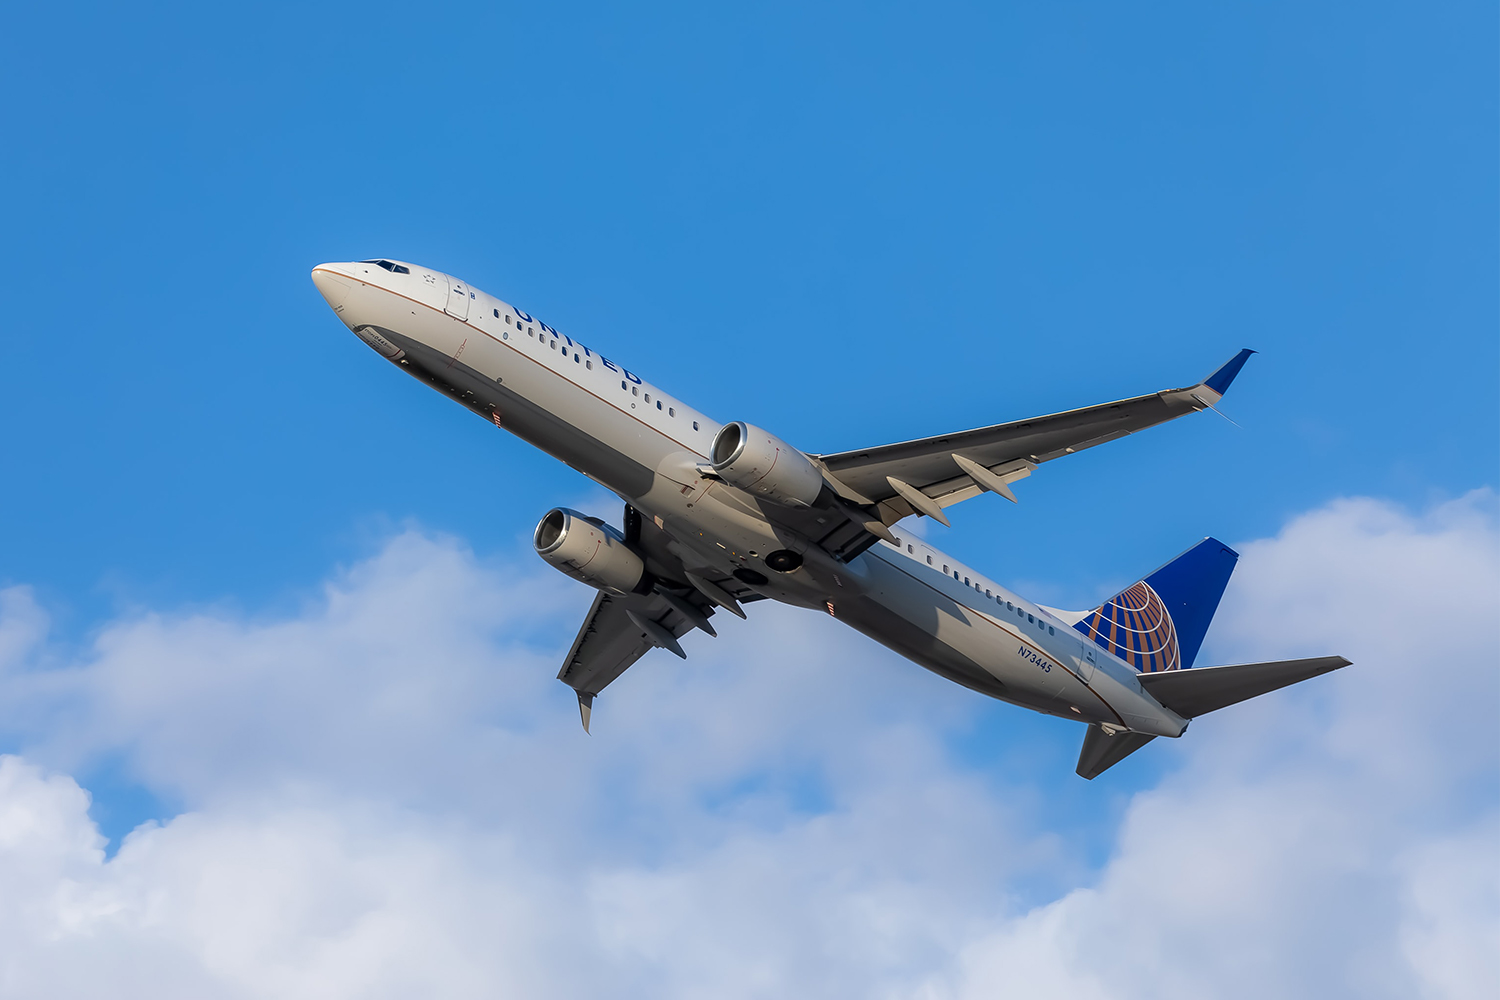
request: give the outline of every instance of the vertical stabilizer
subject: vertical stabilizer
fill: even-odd
[[[1088,614],[1073,627],[1142,673],[1191,668],[1239,555],[1214,537],[1205,539]]]

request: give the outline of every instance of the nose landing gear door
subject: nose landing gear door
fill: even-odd
[[[473,294],[471,290],[465,283],[450,277],[448,299],[445,311],[450,315],[461,320],[467,319],[470,304]]]

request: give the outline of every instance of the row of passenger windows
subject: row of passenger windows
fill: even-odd
[[[1046,631],[1050,635],[1055,635],[1055,628],[1011,602],[974,582],[968,577],[963,577],[958,570],[954,570],[944,563],[943,568],[944,575],[950,575],[956,580],[960,580],[965,585],[973,588],[977,592],[982,591],[986,598],[992,598],[1008,611],[1014,611],[1018,617],[1025,619],[1028,624],[1036,624],[1040,630]],[[905,550],[914,555],[914,545],[907,542]],[[932,555],[926,555],[926,563],[930,566],[935,565]],[[896,541],[898,547],[903,543],[898,537]]]
[[[524,328],[528,336],[537,339],[540,345],[548,345],[550,339],[550,349],[558,350],[558,341],[554,338],[549,338],[544,331],[541,337],[536,336],[534,327],[528,326]],[[591,359],[585,359],[575,351],[572,356],[575,363],[582,363],[590,371],[593,367]],[[519,332],[523,325],[517,319],[514,324]],[[504,318],[507,325],[511,324],[512,318],[507,314]],[[565,345],[562,351],[565,358],[569,353],[569,348]],[[494,308],[493,312],[496,318],[500,318],[500,311]],[[502,337],[508,340],[508,332],[504,332]]]
[[[621,380],[621,389],[630,392],[632,396],[642,396],[640,387],[631,385],[627,380]],[[653,403],[650,393],[646,391],[643,398],[648,407]],[[663,410],[663,402],[659,397],[654,404],[657,410]],[[675,407],[670,407],[665,408],[669,417],[675,417]],[[693,421],[692,426],[695,431],[699,430],[699,421]]]
[[[592,360],[585,360],[575,351],[572,358],[577,363],[582,362],[588,370],[593,370]],[[631,386],[627,381],[621,380],[622,390],[629,390],[632,395],[639,396],[640,392],[639,387]],[[547,337],[545,333],[539,339],[540,343],[546,344],[550,341],[550,349],[557,350],[557,340]],[[525,329],[528,337],[536,337],[533,327],[527,325]],[[675,407],[666,407],[667,416],[675,417]],[[654,404],[657,410],[663,410],[663,403],[659,398]],[[503,318],[508,326],[512,323],[512,317],[508,314]],[[644,399],[645,403],[649,405],[652,401],[650,394],[646,393]],[[695,420],[692,425],[694,431],[698,431],[700,427],[699,422]],[[514,324],[519,332],[522,327],[521,322],[517,319]],[[500,318],[500,312],[497,307],[493,311],[495,318]],[[568,348],[564,347],[563,354],[568,355]]]

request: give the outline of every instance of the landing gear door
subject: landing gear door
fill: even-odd
[[[473,297],[473,291],[463,282],[449,276],[449,291],[447,304],[445,310],[448,314],[461,320],[466,320],[469,312],[470,302]]]

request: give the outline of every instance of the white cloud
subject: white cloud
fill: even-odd
[[[1495,857],[1500,848],[1500,826],[1493,815],[1450,836],[1433,839],[1413,849],[1401,875],[1404,893],[1399,939],[1404,959],[1419,972],[1423,997],[1486,996],[1485,983],[1493,988],[1497,980],[1497,930],[1500,926],[1500,894],[1495,889]]]
[[[999,927],[967,948],[957,973],[933,978],[933,996],[987,996],[1006,983],[1020,995],[1140,997],[1380,996],[1489,997],[1500,987],[1500,858],[1495,837],[1497,764],[1491,717],[1500,695],[1496,634],[1500,573],[1491,495],[1477,494],[1415,518],[1374,500],[1343,501],[1294,520],[1278,537],[1249,544],[1217,625],[1214,650],[1235,661],[1341,651],[1356,665],[1319,681],[1202,719],[1171,751],[1180,756],[1182,769],[1132,801],[1109,863],[1093,883]]]
[[[47,615],[36,603],[30,587],[10,587],[0,591],[0,673],[20,663],[32,653],[45,637],[50,624]]]
[[[1490,717],[1497,700],[1495,630],[1500,576],[1492,498],[1481,494],[1416,517],[1371,500],[1336,502],[1249,546],[1206,653],[1221,661],[1339,651],[1356,667],[1198,721],[1183,741],[1158,741],[1085,790],[1102,817],[1145,754],[1174,761],[1166,779],[1129,799],[1104,866],[1090,870],[1069,832],[1040,830],[1027,805],[1076,777],[1002,774],[954,752],[950,732],[1018,717],[918,670],[824,617],[758,605],[750,622],[726,621],[719,640],[689,638],[690,661],[651,656],[599,699],[593,738],[581,735],[570,693],[552,677],[588,597],[542,568],[483,564],[451,540],[408,533],[329,583],[322,598],[291,617],[261,620],[217,612],[141,615],[106,625],[88,657],[65,663],[45,643],[45,616],[24,589],[0,592],[0,725],[26,748],[0,765],[0,996],[310,996],[898,996],[1479,996],[1497,983],[1496,764]],[[135,831],[109,860],[72,772],[106,756],[191,811]]]

